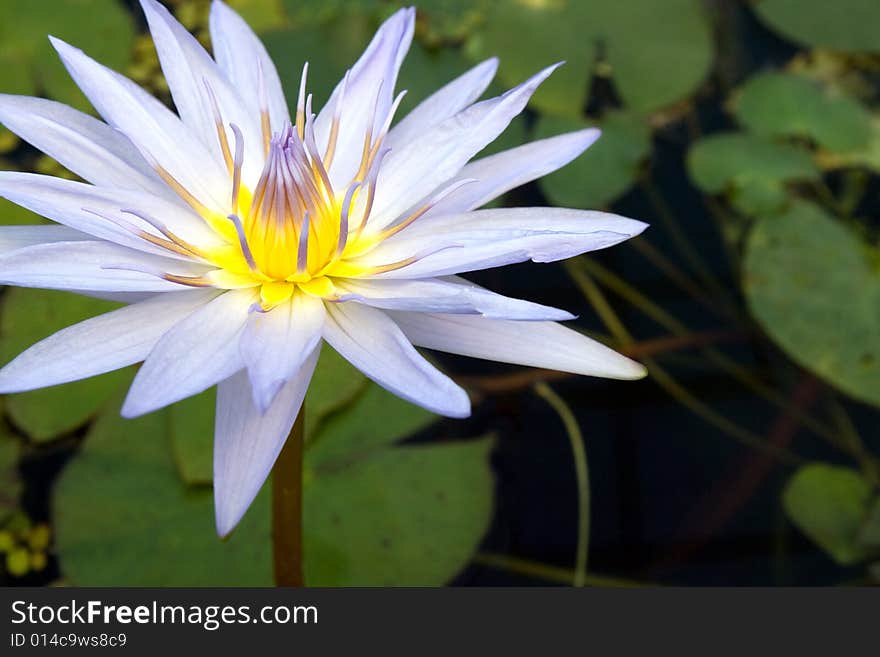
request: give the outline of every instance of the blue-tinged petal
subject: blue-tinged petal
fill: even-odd
[[[358,303],[345,302],[327,305],[327,321],[324,328],[324,338],[340,354],[371,379],[394,394],[436,413],[452,417],[467,417],[470,413],[470,403],[466,392],[422,357],[413,347],[393,321],[382,311]]]
[[[407,279],[446,275],[489,268],[530,260],[537,262],[551,262],[611,246],[641,233],[648,226],[641,222],[607,213],[547,207],[480,210],[463,214],[431,218],[422,225],[418,222],[382,243],[357,261],[358,266],[369,267],[399,262],[425,251],[425,244],[430,244],[432,251],[412,264],[372,276],[381,279]]]
[[[22,226],[0,226],[0,254],[5,254],[25,247],[48,243],[78,241],[87,241],[91,238],[84,233],[65,226],[55,225],[26,225]]]
[[[444,183],[455,177],[468,161],[503,132],[513,118],[521,112],[536,89],[559,65],[554,65],[545,69],[518,86],[497,97],[476,103],[434,126],[420,137],[400,146],[397,150],[391,151],[385,159],[379,177],[373,212],[370,219],[369,230],[381,229],[401,216]]]
[[[218,246],[220,239],[194,211],[179,204],[145,192],[97,186],[55,177],[29,173],[2,171],[0,175],[0,196],[29,210],[91,236],[150,253],[189,260],[189,256],[178,254],[149,242],[132,231],[133,227],[161,237],[156,228],[126,210],[141,213],[158,221],[182,239],[202,247]]]
[[[63,104],[40,98],[0,94],[0,123],[80,177],[96,185],[146,191],[158,195],[174,198],[174,194],[150,167],[128,138],[123,134],[97,119]]]
[[[352,68],[347,83],[340,82],[316,119],[315,128],[318,144],[322,146],[328,142],[334,115],[344,87],[336,153],[330,172],[334,184],[347,185],[356,172],[360,163],[365,134],[371,128],[374,138],[386,119],[392,105],[398,73],[412,41],[416,11],[411,7],[399,10],[383,23],[362,55]]]
[[[261,412],[265,412],[283,386],[299,371],[305,360],[320,342],[325,318],[324,304],[321,300],[301,293],[295,293],[289,302],[280,305],[267,312],[252,312],[247,322],[241,341],[241,349],[251,382],[254,403]]]
[[[182,120],[215,156],[222,161],[223,153],[218,136],[218,123],[224,128],[228,145],[235,145],[235,136],[229,124],[236,124],[243,134],[245,151],[243,178],[245,185],[255,185],[263,166],[263,136],[261,130],[259,113],[251,112],[240,94],[232,85],[200,43],[156,0],[140,0],[155,44],[164,75],[168,83],[175,105]],[[250,61],[248,65],[257,70],[258,61]],[[215,113],[215,101],[220,114]]]
[[[573,315],[565,311],[535,303],[499,295],[459,278],[450,279],[388,280],[346,279],[337,281],[336,286],[343,300],[353,300],[377,308],[407,311],[480,315],[487,317],[523,320],[549,320],[558,321],[574,319]]]
[[[20,392],[64,383],[86,378],[121,368],[143,360],[163,334],[182,318],[210,300],[217,292],[213,290],[191,290],[182,292],[160,294],[149,299],[81,322],[66,328],[37,343],[19,355],[0,370],[0,393]]]
[[[49,37],[71,76],[101,116],[112,126],[125,134],[151,166],[158,165],[202,204],[217,211],[223,211],[228,207],[227,198],[230,192],[227,172],[221,160],[172,112],[131,80],[99,64],[79,50],[58,39]]]
[[[448,83],[421,102],[395,125],[388,134],[385,144],[393,150],[401,148],[411,141],[419,138],[432,127],[454,115],[478,99],[488,86],[496,73],[498,65],[498,58],[490,58]]]
[[[107,242],[97,241],[78,241],[41,244],[25,247],[0,255],[0,284],[60,290],[102,292],[163,292],[190,289],[185,286],[162,279],[161,274],[171,274],[187,277],[198,277],[210,270],[206,266],[182,260],[174,260],[145,253]]]
[[[219,384],[215,424],[213,484],[214,490],[216,529],[221,538],[231,532],[238,523],[266,480],[283,446],[301,406],[320,351],[316,348],[306,359],[298,372],[281,390],[265,413],[261,413],[253,403],[248,376],[243,370]]]
[[[536,141],[471,162],[464,167],[456,177],[461,180],[472,180],[476,182],[464,185],[445,197],[419,220],[423,223],[429,221],[429,217],[464,212],[478,208],[511,189],[537,179],[564,166],[579,156],[599,138],[601,132],[593,127],[582,130]]]
[[[639,379],[646,375],[646,370],[642,365],[575,331],[553,322],[524,322],[488,319],[474,316],[429,314],[391,311],[390,315],[411,341],[419,346],[476,358],[556,370],[584,375],[618,379]]]
[[[122,409],[122,416],[135,417],[158,409],[185,398],[199,393],[227,378],[245,366],[238,343],[251,305],[257,298],[253,290],[232,290],[222,294],[190,314],[168,330],[151,351],[135,378]]]
[[[221,0],[213,0],[210,14],[210,27],[212,46],[217,64],[248,105],[251,111],[257,114],[263,110],[261,95],[264,92],[273,132],[280,132],[290,119],[288,106],[276,68],[262,43],[245,21]]]

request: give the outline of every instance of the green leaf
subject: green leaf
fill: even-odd
[[[870,494],[870,488],[857,471],[848,468],[817,463],[801,467],[789,481],[783,495],[783,505],[788,516],[794,524],[837,562],[843,565],[855,564],[865,557],[857,541],[859,530],[867,512],[867,505]]]
[[[379,448],[392,444],[424,428],[436,420],[437,416],[386,391],[375,383],[370,383],[357,400],[345,409],[330,416],[320,427],[309,446],[309,457],[316,467],[326,464],[338,464],[357,460]]]
[[[752,314],[775,342],[796,362],[855,398],[880,406],[880,273],[876,266],[876,255],[852,230],[814,205],[798,201],[782,215],[763,219],[755,224],[748,238],[744,263],[744,291]]]
[[[278,29],[284,27],[288,21],[285,13],[282,0],[227,0],[229,6],[239,13],[242,17],[255,32],[260,33],[273,29]]]
[[[488,438],[474,441],[403,447],[380,451],[371,458],[336,473],[317,474],[306,491],[306,553],[307,581],[316,585],[395,586],[431,586],[443,584],[466,564],[488,528],[492,504],[492,477],[487,458],[494,442]]]
[[[880,51],[880,4],[874,0],[836,0],[832,2],[825,0],[762,0],[753,4],[758,16],[781,35],[800,44],[850,52],[876,52]]]
[[[541,179],[540,186],[551,202],[555,205],[580,208],[594,208],[607,206],[626,192],[636,180],[641,164],[648,156],[651,148],[650,131],[646,122],[628,114],[613,113],[604,118],[601,123],[586,123],[576,120],[542,116],[537,125],[535,139],[541,139],[592,126],[601,127],[602,134],[598,141],[582,155],[561,169]]]
[[[22,483],[18,470],[20,455],[20,447],[14,436],[10,434],[5,427],[0,427],[0,526],[19,506],[19,499],[22,489]]]
[[[861,529],[859,536],[859,542],[867,549],[875,549],[880,548],[880,498],[877,498],[871,506],[866,519]]]
[[[265,488],[228,541],[216,539],[210,488],[182,484],[169,450],[165,411],[130,421],[117,417],[118,404],[111,405],[87,436],[81,453],[69,463],[55,490],[56,544],[65,576],[72,584],[88,586],[210,586],[265,585],[270,583],[269,499]],[[488,461],[491,439],[408,447],[385,447],[343,463],[306,455],[304,485],[305,549],[308,584],[315,585],[403,584],[436,585],[444,583],[465,565],[487,528],[492,508],[492,477]],[[359,433],[364,423],[375,420],[373,409],[353,425]],[[354,440],[336,427],[334,439],[349,445]],[[401,432],[405,423],[395,419]]]
[[[784,185],[788,182],[818,178],[820,174],[809,153],[796,145],[777,143],[762,137],[745,133],[722,133],[707,137],[695,143],[688,154],[688,171],[695,184],[705,192],[713,194],[726,194],[739,209],[747,214],[772,214],[780,211],[789,203]]]
[[[264,494],[229,541],[219,541],[214,528],[212,492],[209,487],[185,487],[178,477],[168,444],[166,412],[159,412],[129,421],[118,416],[119,403],[111,404],[89,433],[81,451],[62,474],[56,489],[54,523],[57,548],[65,577],[74,584],[90,586],[144,586],[267,585],[271,583],[270,542],[267,498]]]
[[[48,441],[85,424],[103,405],[113,392],[130,381],[131,369],[125,369],[81,381],[7,396],[5,409],[12,421],[36,441]],[[66,327],[89,318],[117,308],[118,304],[60,291],[13,288],[7,291],[3,300],[3,312],[0,318],[0,358],[6,363],[36,342]]]
[[[54,0],[50,2],[35,2],[31,0],[4,0],[0,5],[0,62],[17,62],[18,70],[12,70],[14,92],[19,93],[34,93],[39,91],[52,98],[86,110],[90,106],[67,73],[47,38],[50,34],[86,50],[91,57],[116,70],[124,70],[130,61],[134,32],[133,16],[115,0]],[[7,94],[11,90],[5,81],[9,73],[9,66],[1,66],[0,85]],[[21,77],[23,70],[28,76],[26,88]]]
[[[741,88],[735,101],[735,109],[738,119],[752,132],[770,137],[783,136],[803,137],[814,141],[821,146],[834,152],[843,153],[861,150],[870,137],[871,125],[871,113],[853,98],[829,93],[815,82],[802,76],[773,72],[755,75]]]
[[[322,420],[330,414],[339,411],[351,403],[368,384],[366,377],[328,345],[324,342],[319,360],[305,399],[305,417],[307,438],[320,427]]]
[[[501,58],[500,76],[507,85],[518,84],[544,66],[563,59],[567,63],[547,80],[533,98],[532,105],[543,112],[572,117],[579,117],[586,102],[590,71],[602,57],[610,67],[613,81],[626,106],[636,112],[650,112],[670,105],[691,93],[707,75],[712,59],[710,27],[698,0],[623,0],[596,2],[572,0],[549,0],[545,2],[516,0],[493,3],[482,30],[474,35],[468,45],[468,52],[477,59],[497,55]]]

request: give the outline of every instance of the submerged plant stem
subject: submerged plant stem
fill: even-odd
[[[302,469],[304,438],[304,409],[301,408],[283,448],[276,461],[272,473],[272,534],[274,578],[276,586],[291,587],[304,587],[302,541]]]

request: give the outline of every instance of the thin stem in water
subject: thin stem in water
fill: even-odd
[[[272,534],[274,577],[276,586],[291,587],[304,587],[302,544],[302,470],[304,439],[304,409],[301,408],[283,448],[273,468],[272,479]]]

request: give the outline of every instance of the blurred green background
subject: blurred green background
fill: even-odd
[[[645,235],[610,251],[553,265],[525,264],[472,277],[500,292],[563,307],[581,315],[575,326],[646,363],[651,376],[638,384],[595,380],[436,355],[437,361],[467,387],[476,405],[468,421],[441,420],[374,387],[326,347],[307,401],[306,578],[313,585],[565,584],[823,584],[880,582],[880,249],[880,1],[867,0],[425,0],[418,4],[417,35],[398,86],[410,90],[400,114],[477,60],[500,56],[496,94],[556,60],[566,61],[490,151],[589,125],[603,129],[601,141],[565,169],[507,195],[500,203],[609,209],[653,224]],[[121,420],[117,413],[131,369],[97,378],[2,399],[0,431],[0,581],[10,584],[141,585],[261,585],[271,583],[267,498],[262,495],[228,542],[214,535],[211,486],[212,393],[135,421]],[[0,0],[0,92],[42,95],[91,111],[48,45],[46,34],[58,35],[169,100],[137,3],[120,0]],[[265,40],[290,94],[295,93],[303,60],[319,106],[383,19],[404,3],[387,0],[228,0]],[[114,304],[57,292],[6,288],[0,299],[0,351],[4,360],[66,325],[112,308]],[[70,175],[0,126],[0,168]],[[165,3],[208,47],[207,0],[173,0]],[[43,220],[0,199],[0,223],[11,225]]]

